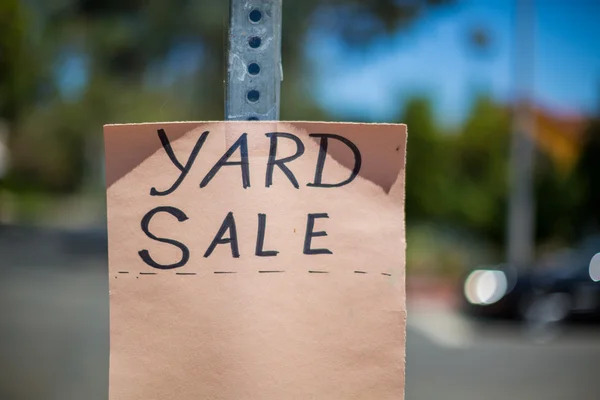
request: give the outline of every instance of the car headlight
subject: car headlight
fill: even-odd
[[[589,267],[589,275],[592,280],[596,282],[600,282],[600,252],[592,257]]]
[[[465,281],[464,286],[464,293],[466,298],[471,304],[482,305],[489,305],[495,303],[501,299],[507,292],[508,283],[506,275],[503,271],[495,270],[474,270],[469,275]]]

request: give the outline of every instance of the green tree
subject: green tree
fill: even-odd
[[[39,70],[36,64],[37,58],[28,39],[27,31],[30,27],[24,8],[19,0],[3,0],[0,4],[0,117],[9,123],[14,122],[19,112],[32,106],[35,101],[35,91]]]
[[[580,201],[579,207],[573,207],[571,210],[571,215],[576,216],[575,224],[583,228],[588,232],[596,232],[600,231],[600,117],[598,116],[591,119],[586,131],[584,149],[575,172],[580,181],[581,186]],[[574,194],[566,193],[571,196]]]
[[[431,104],[425,97],[415,97],[407,102],[401,121],[407,124],[409,133],[408,138],[406,176],[406,214],[408,223],[423,222],[424,220],[443,219],[449,213],[452,187],[451,181],[452,173],[448,161],[451,157],[448,137],[436,124]]]
[[[462,130],[455,140],[454,163],[457,169],[456,174],[457,179],[454,193],[452,220],[497,243],[501,243],[504,239],[508,186],[507,176],[508,172],[508,158],[510,138],[510,116],[505,107],[495,102],[488,97],[483,96],[476,99]]]

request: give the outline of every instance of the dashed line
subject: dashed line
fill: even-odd
[[[285,270],[259,270],[258,273],[264,274],[275,273],[285,273]],[[199,273],[190,272],[178,272],[174,275],[185,276],[195,276]],[[315,274],[327,274],[332,271],[316,270],[309,270],[308,273]],[[214,274],[235,274],[239,271],[213,271]],[[153,272],[139,272],[139,275],[157,275],[157,273]],[[370,272],[364,271],[356,270],[352,273],[359,274],[367,274]],[[117,274],[130,274],[130,271],[118,271]],[[392,273],[381,273],[381,275],[386,276],[392,276]]]

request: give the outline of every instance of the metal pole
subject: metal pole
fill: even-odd
[[[515,69],[514,73],[515,85],[515,102],[513,130],[510,159],[510,190],[507,240],[508,260],[510,264],[519,268],[526,268],[530,267],[534,257],[534,213],[535,209],[533,188],[534,180],[535,142],[534,144],[535,124],[532,94],[534,45],[534,7],[533,0],[516,0]]]
[[[280,105],[280,88],[282,77],[281,52],[282,0],[230,0],[229,48],[228,52],[226,94],[225,115],[226,120],[278,120]]]

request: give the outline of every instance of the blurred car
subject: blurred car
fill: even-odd
[[[568,258],[558,267],[541,267],[521,270],[505,265],[475,269],[464,278],[462,291],[465,309],[468,313],[477,316],[516,318],[528,321],[547,322],[558,322],[570,319],[600,320],[600,253],[590,263],[590,256],[586,260],[581,256]]]

